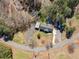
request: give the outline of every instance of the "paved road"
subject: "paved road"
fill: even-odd
[[[44,47],[38,48],[34,48],[32,49],[31,47],[18,44],[12,41],[7,41],[9,42],[5,42],[5,44],[12,46],[12,47],[24,50],[29,51],[39,52],[42,51],[46,51],[46,48]]]
[[[39,47],[35,48],[33,48],[33,49],[28,46],[21,45],[16,43],[12,41],[7,41],[9,42],[4,42],[7,44],[15,48],[17,48],[28,51],[32,51],[36,52],[45,51],[47,50],[46,47],[37,48]],[[57,44],[54,46],[52,47],[55,48],[60,48],[67,44],[73,43],[71,42],[73,41],[69,39],[67,40],[66,40]]]
[[[5,42],[6,44],[12,46],[12,47],[24,50],[28,51],[32,51],[37,52],[44,51],[48,50],[44,47],[39,48],[35,48],[33,49],[28,46],[21,45],[16,43],[12,41],[7,41],[9,42]],[[64,40],[64,42],[60,43],[56,44],[58,45],[53,46],[53,48],[60,48],[69,43],[71,42],[68,40],[67,39],[66,44]],[[61,43],[65,43],[63,44]]]
[[[73,42],[74,40],[78,40],[74,38],[79,38],[79,33],[77,33],[74,37],[69,39],[65,39],[64,41],[59,43],[54,46],[54,48],[60,48],[68,44],[74,43]],[[76,46],[76,45],[75,44],[75,46]]]
[[[38,47],[33,49],[28,46],[18,44],[12,41],[7,41],[9,42],[4,42],[4,43],[9,45],[15,48],[24,49],[22,50],[31,51],[38,52],[42,51],[46,51],[47,50],[46,47],[44,47],[38,48]],[[55,48],[60,48],[67,44],[68,44],[72,43],[74,39],[68,39],[64,40],[64,41],[59,43],[52,47]],[[77,35],[78,37],[78,34]]]

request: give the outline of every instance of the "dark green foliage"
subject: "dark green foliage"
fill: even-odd
[[[58,10],[58,5],[54,4],[50,10],[49,12],[49,16],[54,19],[56,19],[57,14],[59,9]],[[60,13],[60,12],[59,11],[59,13]]]
[[[64,1],[65,0],[56,0],[52,5],[51,11],[50,14],[52,12],[51,16],[52,14],[52,16],[56,15],[56,18],[58,14],[61,15],[63,15],[63,17],[67,17],[71,16],[72,9],[68,7],[70,6],[66,5],[68,4],[68,0]]]
[[[0,24],[0,37],[4,37],[4,39],[5,41],[12,40],[13,35],[12,32],[12,31],[9,27],[2,24]]]
[[[70,18],[73,17],[75,8],[79,4],[79,0],[66,0],[64,1],[64,0],[55,0],[53,1],[52,5],[48,6],[45,9],[43,9],[43,11],[41,11],[41,14],[46,15],[46,16],[49,16],[51,19],[53,19],[53,22],[55,27],[56,26],[56,29],[59,26],[60,27],[59,30],[62,31],[62,29],[65,30],[65,27],[66,27],[66,18]],[[69,27],[66,29],[66,32],[67,34],[66,35],[67,35],[67,37],[70,37],[74,31],[74,29],[73,28],[70,28]],[[68,33],[70,33],[70,35],[68,35]],[[58,25],[57,24],[58,23]],[[44,12],[45,11],[45,12]],[[43,12],[44,12],[44,13]],[[56,25],[57,25],[57,26]],[[60,26],[61,26],[61,27]]]
[[[69,39],[72,35],[75,30],[75,28],[69,27],[67,27],[66,30],[66,37]]]
[[[8,26],[0,25],[0,36],[2,34],[6,34],[11,32],[10,28],[6,27]]]
[[[10,28],[7,27],[3,25],[0,25],[0,30],[2,30],[3,33],[9,33],[11,31]],[[0,32],[1,32],[2,31],[0,31]]]
[[[68,18],[72,17],[74,13],[74,7],[76,7],[79,2],[79,0],[64,0],[66,1],[62,0],[57,0],[53,1],[53,2],[51,6],[47,6],[44,11],[46,11],[48,12],[44,14],[46,14],[54,19],[56,19],[58,14],[61,15],[63,15],[63,17]],[[43,12],[42,10],[41,12]]]
[[[44,16],[41,16],[40,20],[41,18],[41,22],[45,22],[46,20]]]
[[[42,22],[46,22],[46,20],[45,15],[44,15],[40,12],[39,11],[38,16],[40,16],[40,21]]]
[[[75,9],[73,8],[77,6],[78,3],[79,5],[79,0],[68,0],[68,5],[71,9]]]
[[[67,18],[71,17],[72,11],[72,9],[68,7],[66,7],[63,13],[64,17],[68,17]]]
[[[3,46],[5,45],[0,43],[0,59],[12,59],[12,52],[11,48],[9,48],[5,46]]]
[[[71,8],[72,12],[71,11],[71,16],[75,15],[74,14],[75,8],[79,3],[79,0],[68,0],[68,7]]]

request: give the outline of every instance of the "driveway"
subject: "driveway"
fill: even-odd
[[[28,41],[29,42],[33,37],[34,32],[35,34],[35,24],[31,24],[31,26],[25,33],[25,37],[26,41]]]

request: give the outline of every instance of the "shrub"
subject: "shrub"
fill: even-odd
[[[75,30],[75,28],[69,27],[67,27],[66,30],[66,37],[69,39],[72,35]]]
[[[0,36],[3,37],[4,35],[5,40],[4,38],[5,41],[12,40],[12,38],[10,37],[12,37],[11,33],[11,29],[8,27],[4,25],[0,25]],[[8,38],[5,38],[6,37]]]
[[[4,44],[0,43],[0,59],[12,59],[12,52],[11,48],[6,47]]]
[[[7,31],[6,32],[6,27],[2,25],[0,25],[0,34],[6,33]]]
[[[17,42],[15,43],[24,44],[25,43],[24,34],[21,32],[19,32],[15,34],[13,38],[13,41]]]
[[[37,35],[38,40],[39,39],[41,38],[40,33],[37,34]]]

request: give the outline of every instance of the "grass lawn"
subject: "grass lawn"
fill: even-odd
[[[24,44],[25,43],[24,34],[23,32],[19,32],[15,34],[13,40],[15,42],[20,44]]]
[[[32,53],[27,51],[19,50],[21,49],[15,49],[17,50],[13,50],[13,59],[32,59]]]

